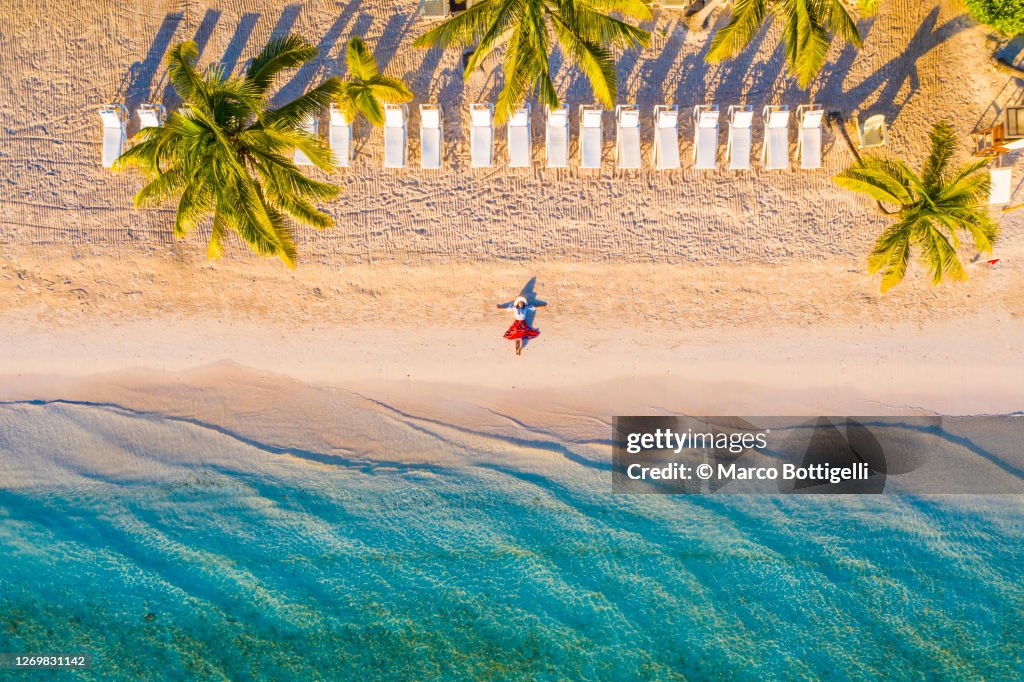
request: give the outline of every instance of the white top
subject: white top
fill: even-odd
[[[514,306],[511,308],[517,321],[521,320],[525,320],[527,312],[535,310],[535,307],[531,305],[527,305],[521,308],[518,308]]]

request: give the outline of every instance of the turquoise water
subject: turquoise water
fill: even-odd
[[[472,679],[1020,679],[1024,673],[1024,505],[1019,498],[975,499],[612,496],[606,469],[585,460],[528,466],[487,458],[456,465],[375,466],[331,456],[313,462],[186,424],[83,407],[3,408],[0,451],[0,650],[91,652],[95,667],[81,678]],[[29,451],[44,465],[24,466]]]

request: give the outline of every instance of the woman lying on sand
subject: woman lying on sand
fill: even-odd
[[[513,323],[505,333],[504,338],[516,341],[515,348],[516,355],[520,355],[524,344],[524,339],[531,339],[537,337],[540,331],[530,326],[526,321],[527,313],[534,310],[538,307],[546,305],[545,303],[539,303],[536,305],[530,305],[524,296],[517,297],[509,308],[513,312],[515,319]]]

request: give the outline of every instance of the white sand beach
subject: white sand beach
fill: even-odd
[[[104,394],[111,379],[69,384],[69,379],[142,367],[174,376],[223,361],[320,385],[340,386],[430,409],[440,392],[477,405],[502,402],[540,422],[561,403],[606,417],[619,411],[750,414],[935,410],[948,413],[1019,411],[1024,317],[1024,210],[1001,215],[1000,265],[971,267],[969,283],[932,287],[916,266],[900,286],[883,296],[865,266],[866,253],[886,222],[872,202],[837,188],[830,178],[854,159],[837,126],[825,129],[824,168],[818,171],[701,172],[689,168],[693,131],[682,125],[683,171],[649,170],[651,130],[643,128],[645,169],[614,171],[610,122],[606,124],[604,166],[598,174],[578,169],[575,124],[570,169],[542,170],[542,140],[534,140],[534,169],[508,169],[501,127],[493,170],[470,170],[465,126],[468,103],[497,97],[495,63],[463,85],[458,51],[418,50],[410,43],[424,28],[413,1],[184,3],[150,0],[128,6],[1,0],[7,23],[0,40],[0,281],[0,398]],[[321,46],[321,57],[281,89],[289,97],[343,68],[343,44],[352,33],[362,33],[384,69],[410,83],[418,102],[442,102],[446,123],[445,167],[440,171],[418,171],[418,136],[413,126],[411,169],[383,170],[381,132],[357,125],[354,167],[333,174],[343,193],[325,207],[337,224],[327,232],[298,231],[300,266],[294,272],[229,240],[222,262],[207,262],[203,232],[178,242],[169,231],[174,208],[136,210],[130,201],[142,178],[100,168],[100,103],[174,102],[162,60],[168,45],[194,37],[202,46],[201,62],[240,67],[274,34],[295,30]],[[619,59],[620,101],[637,102],[645,113],[658,103],[701,104],[819,103],[844,115],[884,113],[891,125],[889,152],[918,165],[926,150],[928,126],[943,117],[966,139],[1022,91],[1021,79],[994,66],[985,30],[967,17],[958,2],[884,2],[878,17],[862,21],[863,50],[836,47],[809,93],[785,73],[782,50],[763,38],[739,59],[715,67],[702,62],[712,32],[687,27],[679,12],[656,11],[650,48]],[[501,335],[510,319],[494,305],[508,300],[534,276],[536,296],[550,304],[536,315],[541,334],[518,359]],[[592,101],[586,83],[571,67],[559,65],[556,81],[571,106]],[[1024,162],[1010,154],[1019,201]],[[125,398],[146,403],[159,397],[137,392]]]

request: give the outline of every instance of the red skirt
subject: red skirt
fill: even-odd
[[[516,320],[504,334],[504,338],[512,340],[523,338],[535,338],[540,334],[539,330],[533,328],[528,325],[525,320]]]

